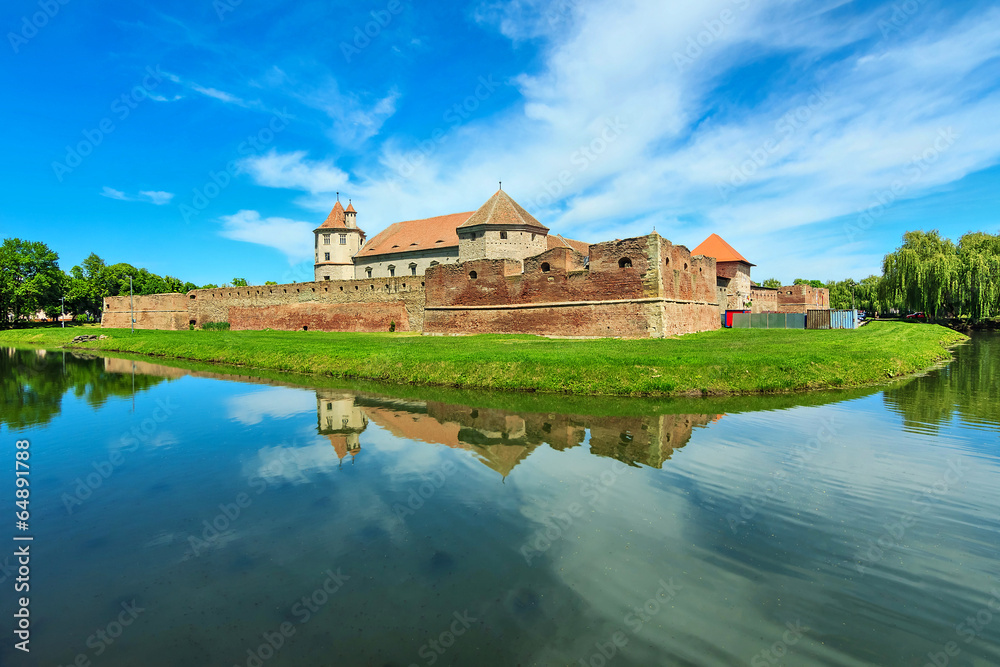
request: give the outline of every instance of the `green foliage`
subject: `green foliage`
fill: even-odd
[[[390,322],[389,331],[390,332],[395,332],[396,330],[396,324],[394,320]]]
[[[780,288],[782,285],[781,281],[775,278],[769,278],[764,280],[761,284],[761,286],[766,288],[775,289]]]
[[[201,326],[203,330],[214,331],[228,331],[230,328],[230,322],[208,322]]]
[[[967,234],[961,237],[958,244],[940,236],[936,229],[929,232],[915,231],[904,234],[902,247],[884,257],[880,301],[887,307],[926,312],[929,318],[958,317],[979,321],[1000,315],[1000,237],[980,232]]]
[[[826,286],[822,281],[818,280],[810,280],[798,278],[793,281],[793,285],[806,285],[817,288],[822,288]]]
[[[265,286],[275,285],[279,284],[275,281],[267,281],[263,284],[265,284]]]
[[[14,349],[0,356],[0,382],[4,399],[0,404],[0,423],[11,428],[20,429],[47,423],[61,411],[62,397],[68,393],[83,399],[94,408],[101,406],[112,396],[130,396],[135,391],[143,391],[163,381],[157,377],[108,373],[103,359],[91,357],[79,357],[67,352],[50,352],[43,354],[36,350]],[[76,335],[75,331],[71,333],[58,330],[67,336]]]
[[[244,278],[235,278],[231,281],[233,287],[246,287],[249,285],[247,280]]]
[[[31,320],[38,311],[43,310],[48,314],[58,314],[60,310],[60,300],[66,279],[58,266],[58,255],[44,243],[27,241],[16,238],[7,238],[0,247],[0,325],[7,326]]]

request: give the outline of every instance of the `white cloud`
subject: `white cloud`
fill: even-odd
[[[129,195],[122,191],[106,186],[104,186],[100,194],[105,197],[122,201],[151,203],[158,206],[167,204],[176,196],[172,193],[161,191],[141,191],[136,195]]]
[[[265,418],[276,419],[285,419],[305,413],[316,413],[316,396],[314,392],[305,391],[283,387],[273,387],[258,390],[251,393],[231,397],[226,400],[227,417],[244,425],[255,425],[261,423]]]
[[[139,191],[139,197],[148,199],[152,203],[156,205],[167,205],[173,198],[175,194],[162,191]]]
[[[328,193],[345,189],[349,181],[348,174],[335,166],[332,161],[308,161],[304,151],[281,154],[273,149],[263,156],[247,158],[241,162],[241,167],[255,179],[259,184],[271,187],[305,190],[310,193]]]
[[[900,180],[905,186],[901,198],[915,197],[1000,161],[1000,94],[985,69],[1000,55],[1000,9],[986,8],[960,19],[925,5],[903,30],[883,36],[879,25],[893,10],[884,6],[844,21],[840,0],[810,2],[730,0],[695,4],[634,0],[626,4],[601,0],[520,1],[480,6],[474,17],[514,40],[537,39],[543,46],[543,66],[514,80],[523,100],[503,113],[425,129],[422,137],[385,137],[376,154],[346,175],[329,160],[307,160],[303,153],[277,153],[246,161],[259,184],[309,192],[300,204],[318,212],[329,205],[328,192],[350,188],[362,227],[371,233],[398,219],[473,209],[491,195],[497,181],[555,231],[595,241],[656,230],[678,243],[695,244],[714,230],[739,248],[760,247],[763,254],[792,229],[825,222],[831,229],[797,233],[792,255],[815,255],[807,239],[824,237],[833,269],[843,256],[874,257],[828,221],[855,215]],[[370,138],[381,130],[380,118],[395,108],[395,98],[357,112],[337,110],[344,98],[334,86],[325,104],[337,118],[341,137]],[[473,94],[479,83],[470,80],[469,90],[441,103],[443,110]],[[615,118],[624,129],[609,142],[605,129]],[[958,137],[940,151],[942,131]],[[913,156],[929,156],[925,164],[912,164]],[[443,131],[442,139],[430,140],[437,128]],[[756,83],[745,80],[752,66]]]
[[[313,259],[310,240],[313,231],[319,224],[276,217],[262,218],[257,211],[241,210],[235,214],[221,217],[224,226],[220,233],[224,238],[258,244],[276,249],[285,254],[290,263],[294,263]]]

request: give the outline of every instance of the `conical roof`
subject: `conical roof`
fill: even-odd
[[[709,257],[713,257],[719,262],[742,262],[752,266],[755,266],[739,253],[729,244],[714,232],[704,241],[690,252],[692,256],[701,255]]]
[[[339,200],[338,200],[325,221],[320,227],[322,229],[344,229],[348,228],[345,221],[345,210]]]
[[[351,201],[349,201],[349,205],[346,210],[346,212],[349,212],[356,213],[356,210],[355,210]]]
[[[482,225],[511,225],[535,227],[547,233],[549,229],[543,225],[502,190],[498,190],[489,200],[474,213],[469,218],[460,228],[465,228]]]

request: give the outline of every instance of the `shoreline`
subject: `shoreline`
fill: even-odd
[[[516,335],[433,337],[398,334],[367,334],[267,331],[228,332],[123,330],[88,327],[0,330],[0,343],[84,352],[112,353],[350,381],[371,381],[383,384],[558,395],[687,398],[766,395],[874,387],[930,371],[952,359],[951,348],[969,339],[965,335],[937,325],[875,322],[858,330],[824,331],[772,330],[717,330],[668,339],[555,339]],[[73,345],[70,340],[81,333],[101,333],[109,338]]]

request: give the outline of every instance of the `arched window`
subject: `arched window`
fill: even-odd
[[[550,271],[550,264],[546,262],[540,265],[540,268],[542,272],[547,273]]]
[[[470,271],[469,276],[470,279],[473,280],[477,279],[477,272],[475,271]]]
[[[631,259],[627,257],[624,257],[619,260],[619,268],[632,268],[632,263]]]

